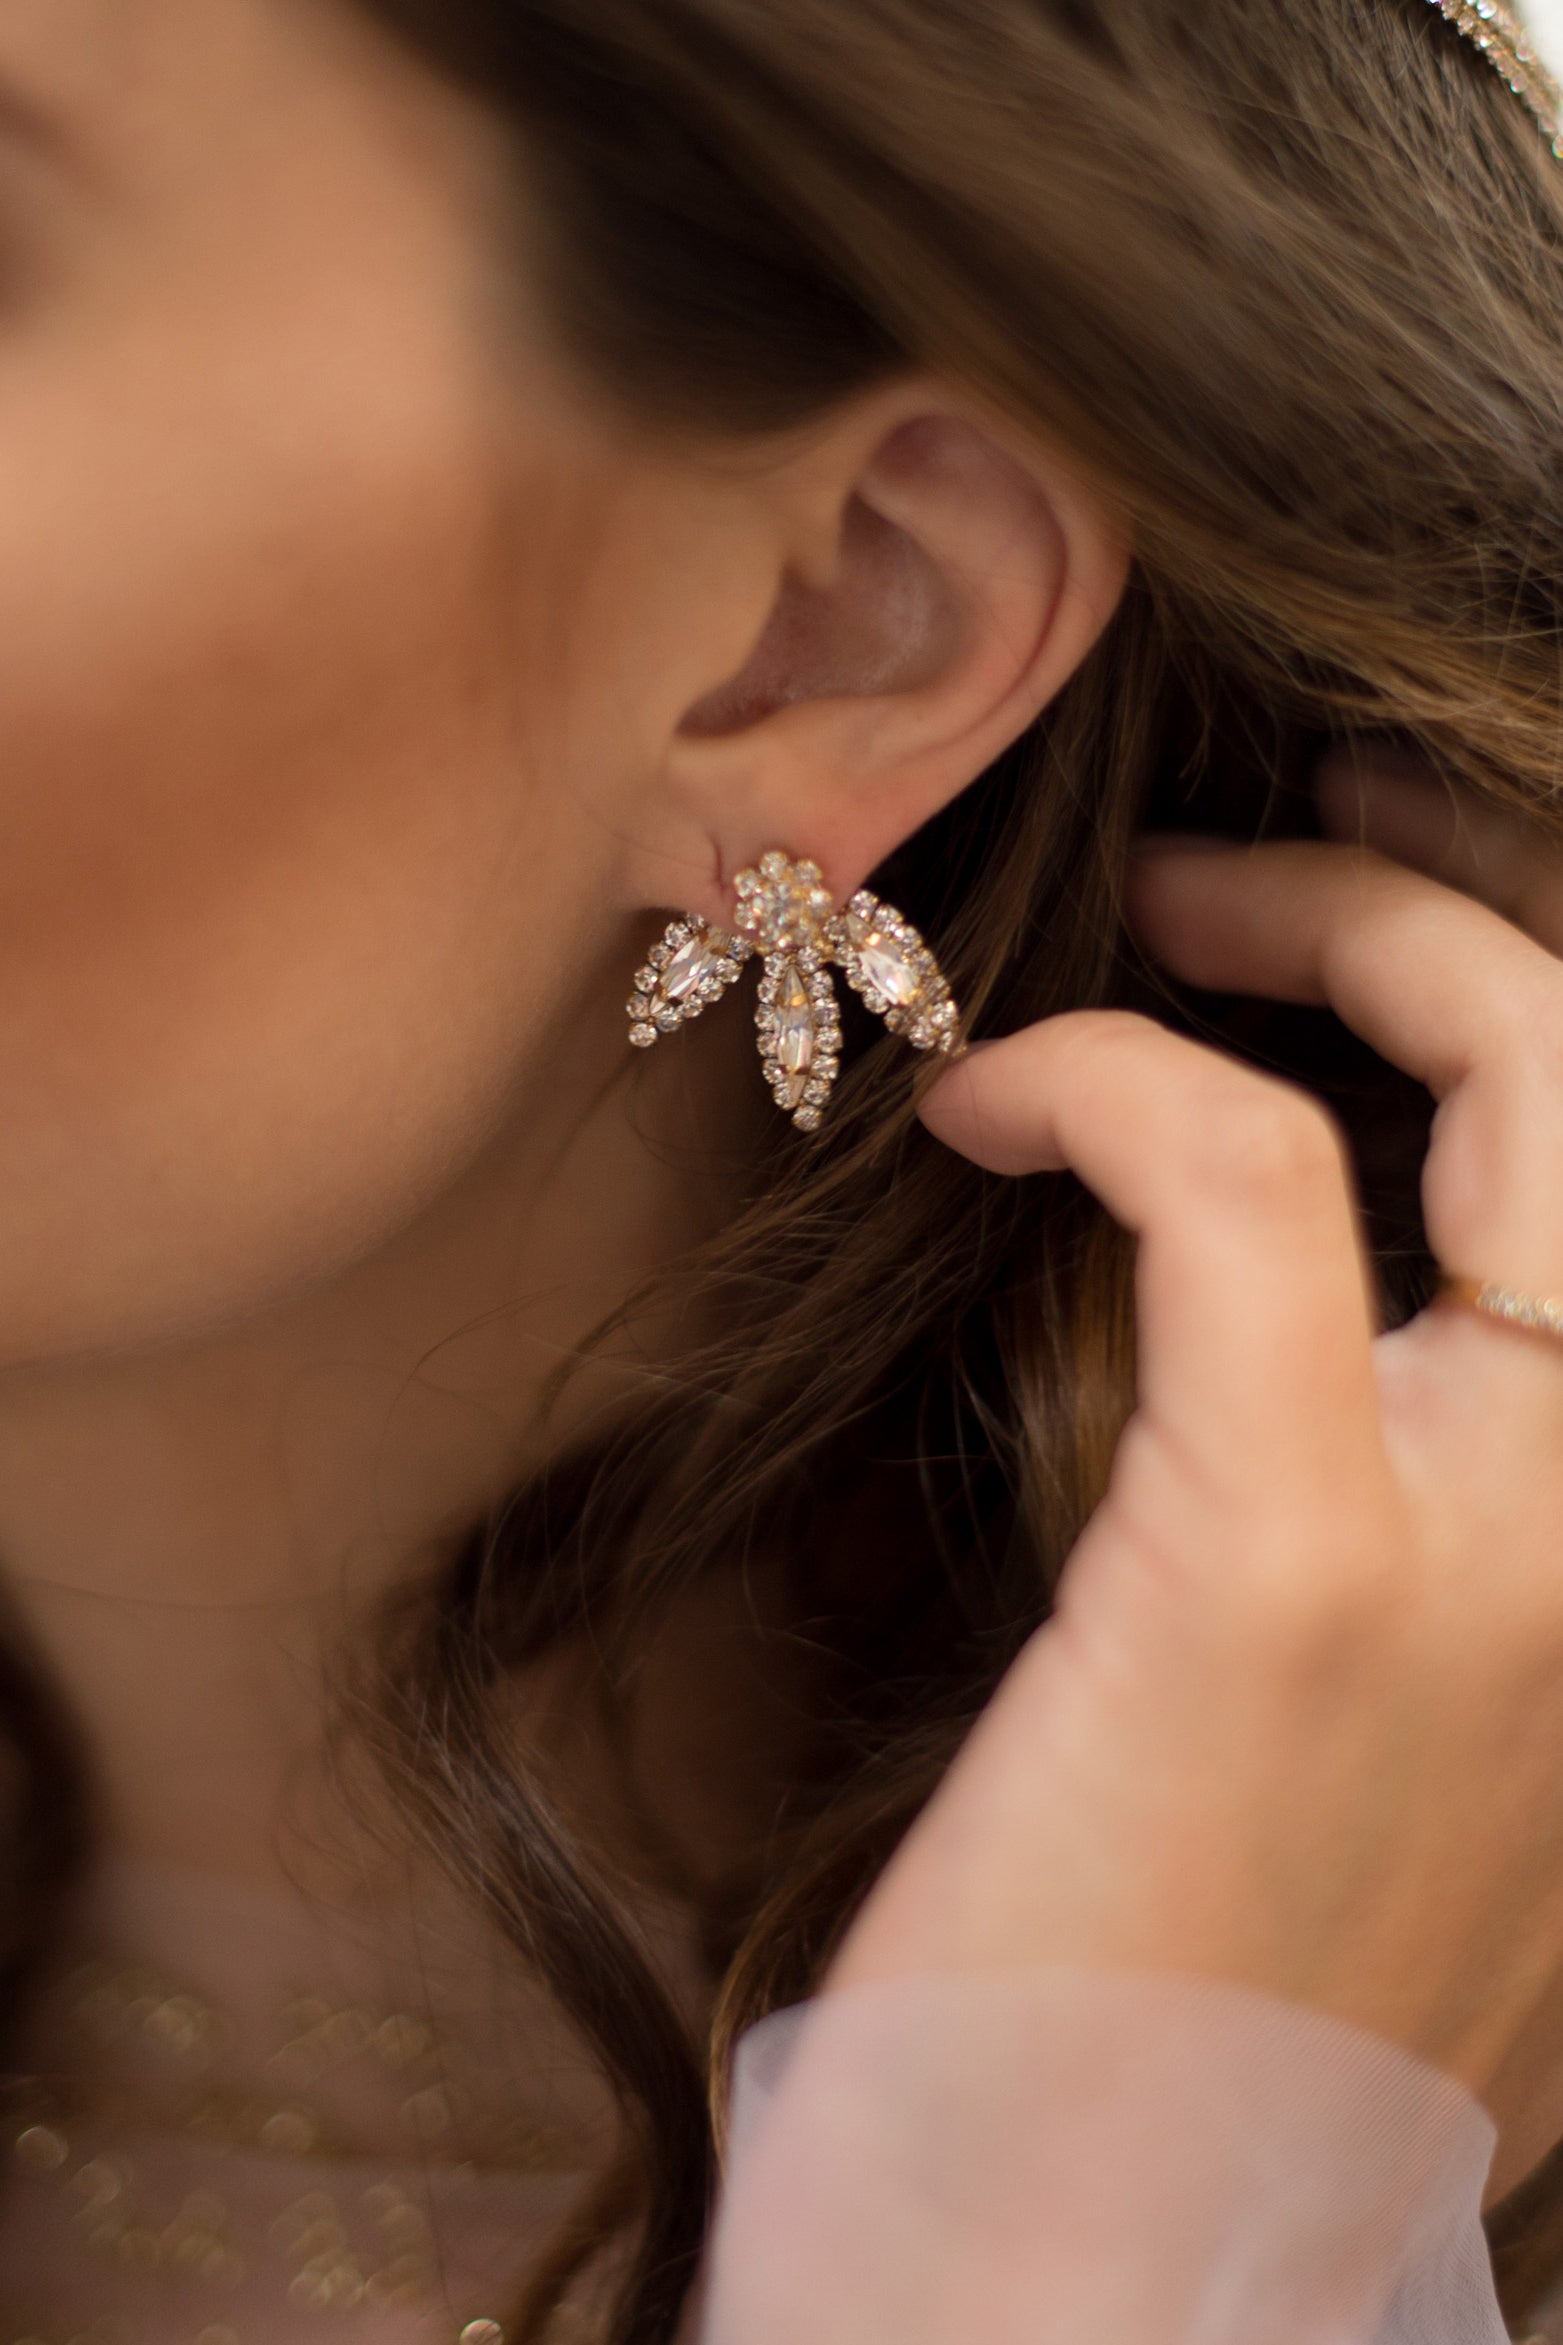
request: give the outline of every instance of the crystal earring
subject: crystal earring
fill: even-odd
[[[836,964],[867,1006],[918,1049],[954,1053],[959,1047],[959,1016],[948,984],[920,934],[903,916],[865,889],[838,909],[816,864],[772,849],[736,878],[732,931],[690,914],[671,924],[635,976],[628,1008],[631,1042],[644,1049],[699,1015],[729,989],[756,951],[764,958],[756,1016],[761,1059],[777,1103],[805,1133],[817,1130],[839,1072],[842,1028],[829,965]]]

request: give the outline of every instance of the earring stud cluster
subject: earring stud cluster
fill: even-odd
[[[901,914],[865,889],[838,907],[817,864],[772,849],[736,878],[733,926],[727,930],[690,914],[671,924],[635,975],[628,1009],[631,1043],[645,1049],[700,1015],[735,983],[750,958],[762,958],[756,1017],[760,1056],[776,1102],[803,1132],[817,1131],[840,1069],[841,1015],[830,968],[837,967],[867,1006],[919,1050],[952,1053],[959,1048],[959,1014],[948,984],[920,934]]]

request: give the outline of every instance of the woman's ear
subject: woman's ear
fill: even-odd
[[[756,526],[770,532],[776,574],[769,616],[747,659],[689,707],[667,751],[665,807],[682,836],[675,854],[687,881],[678,907],[723,920],[731,874],[772,845],[818,861],[837,899],[847,897],[892,850],[962,790],[1023,731],[1083,661],[1118,605],[1130,562],[1127,533],[1068,466],[929,382],[902,382],[854,402],[757,482]]]

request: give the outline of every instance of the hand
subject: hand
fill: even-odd
[[[827,1986],[897,1973],[1079,1962],[1215,1973],[1335,2012],[1443,2065],[1486,2099],[1502,2129],[1495,2196],[1563,2133],[1563,1346],[1444,1303],[1379,1334],[1346,1157],[1332,1120],[1305,1094],[1127,1012],[1066,1014],[969,1054],[931,1094],[925,1117],[938,1136],[994,1171],[1021,1174],[1070,1166],[1138,1237],[1139,1393],[1106,1496],[1068,1563],[1056,1613],[1017,1662],[849,1936]],[[1399,856],[1423,852],[1453,887],[1365,847],[1305,844],[1149,852],[1136,870],[1131,909],[1146,946],[1193,984],[1330,1005],[1377,1050],[1424,1081],[1439,1102],[1423,1183],[1428,1237],[1445,1267],[1542,1294],[1563,1290],[1563,962],[1464,888],[1485,886],[1563,945],[1563,855],[1494,817],[1459,847],[1428,783],[1387,774],[1380,820]],[[1320,789],[1332,825],[1354,824],[1338,771]]]

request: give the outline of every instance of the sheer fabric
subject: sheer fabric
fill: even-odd
[[[849,1989],[765,2020],[739,2047],[726,2192],[716,2228],[700,2345],[1220,2345],[1505,2345],[1479,2211],[1497,2131],[1481,2105],[1454,2080],[1382,2039],[1303,2007],[1213,1980],[1058,1968],[980,1978],[928,1977]]]
[[[0,2219],[0,2339],[6,2345],[314,2345],[454,2345],[471,2323],[478,2345],[494,2345],[503,2317],[580,2190],[579,2176],[490,2177],[369,2161],[321,2162],[208,2150],[155,2135],[124,2135],[102,2145],[93,2164],[107,2177],[121,2168],[130,2179],[114,2200],[73,2188],[74,2174],[10,2176]],[[560,2321],[556,2345],[600,2345],[600,2332],[575,2313]]]
[[[113,1863],[99,1870],[61,1952],[57,1978],[12,2048],[18,2071],[0,2103],[0,2345],[194,2345],[455,2345],[465,2328],[488,2344],[590,2179],[589,2165],[612,2135],[607,2090],[544,1996],[465,1914],[384,1894],[371,1913],[178,1868]],[[600,2327],[561,2320],[558,2341],[600,2338]]]
[[[1305,2008],[1210,1980],[1053,1968],[982,1978],[918,1978],[830,1995],[765,2020],[740,2045],[726,2175],[703,2295],[684,2345],[1505,2345],[1478,2212],[1496,2136],[1490,2117],[1458,2083],[1386,2042]],[[157,2125],[156,2110],[184,2087],[161,2040],[94,2052],[76,2082],[133,2087],[128,2127],[64,2126],[70,2161],[43,2173],[14,2167],[0,2202],[0,2339],[81,2335],[103,2319],[134,2345],[171,2345],[202,2332],[268,2345],[453,2345],[467,2322],[487,2341],[587,2177],[566,2155],[537,2173],[370,2149],[396,2132],[372,2059],[352,2050],[309,2079],[265,2049],[278,1993],[306,1981],[346,2003],[458,2011],[439,2068],[453,2086],[489,2075],[495,2117],[563,2121],[564,2145],[593,2136],[600,2088],[503,1966],[488,1998],[426,1938],[413,1978],[384,1946],[356,1945],[341,1916],[170,1874],[134,1874],[93,1918],[112,1953],[230,1993],[252,1966],[239,2033],[216,2046],[208,2081],[225,2089],[269,2078],[356,2157],[266,2155]],[[170,2230],[181,2219],[232,2236],[243,2255],[209,2270]],[[597,2341],[604,2332],[587,2287],[559,2335]],[[148,2231],[168,2236],[158,2262],[123,2252]],[[480,2091],[465,2142],[488,2138]],[[397,2071],[395,2093],[426,2083],[417,2067]]]

